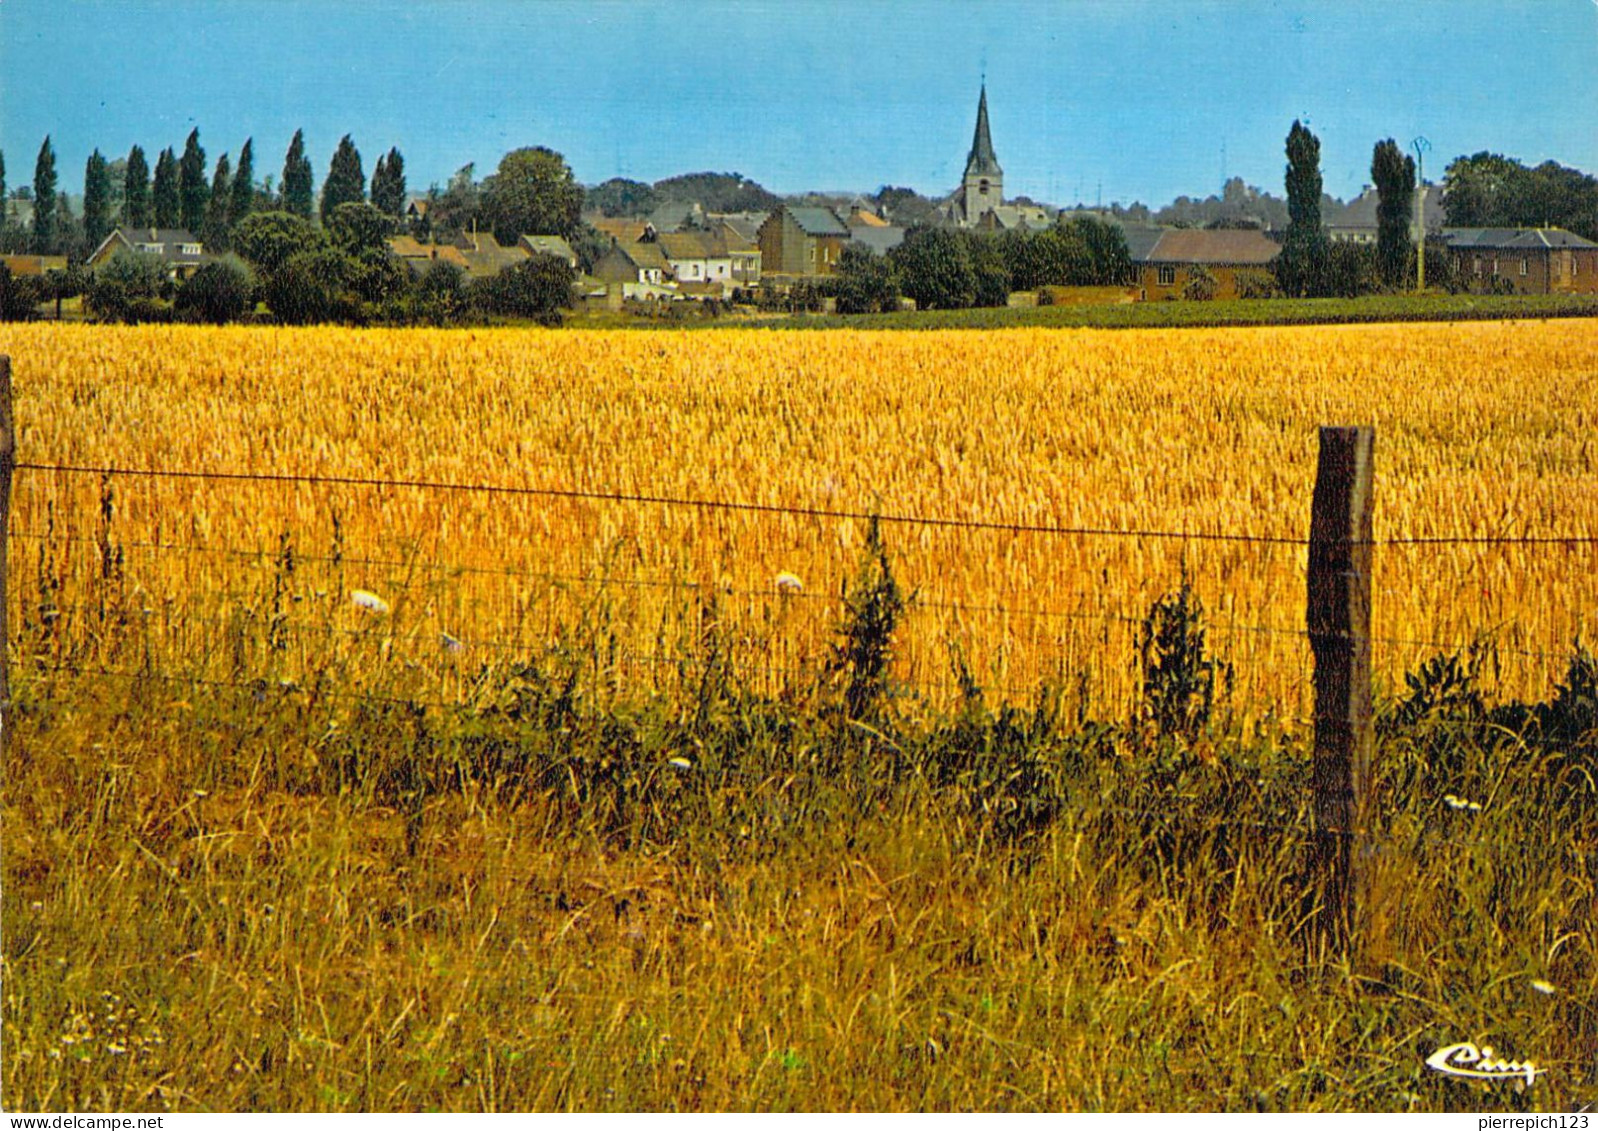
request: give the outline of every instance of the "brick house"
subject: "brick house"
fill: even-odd
[[[1280,251],[1280,245],[1257,230],[1212,230],[1172,229],[1126,233],[1140,299],[1152,300],[1182,297],[1187,284],[1200,266],[1217,282],[1216,298],[1236,298],[1238,272],[1267,270]]]
[[[659,247],[654,242],[628,242],[614,241],[609,250],[596,261],[591,274],[595,279],[614,286],[625,298],[672,298],[671,290],[667,285],[670,267]]]
[[[730,288],[733,280],[733,264],[724,242],[716,239],[712,233],[692,230],[659,233],[654,241],[669,265],[673,276],[679,284],[712,284]]]
[[[90,255],[87,262],[90,267],[100,267],[119,253],[155,255],[162,260],[171,279],[181,281],[193,275],[207,259],[201,241],[186,229],[131,228],[119,227],[110,233]]]
[[[1598,244],[1560,228],[1485,229],[1449,228],[1442,233],[1450,255],[1455,260],[1458,280],[1470,291],[1488,291],[1507,288],[1522,294],[1598,293]]]
[[[783,205],[769,215],[759,229],[758,236],[762,272],[767,275],[812,276],[830,275],[835,273],[844,247],[852,237],[851,229],[828,207],[798,207]]]

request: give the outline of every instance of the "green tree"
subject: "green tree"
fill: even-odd
[[[851,314],[892,311],[898,308],[899,286],[887,259],[851,242],[845,245],[839,261],[836,281],[838,313]]]
[[[46,136],[37,157],[33,188],[33,247],[36,254],[53,254],[57,244],[56,218],[57,196],[56,192],[57,178],[55,168],[55,156],[50,137]]]
[[[470,163],[455,171],[443,192],[429,191],[429,207],[425,220],[426,227],[436,236],[470,230],[482,217],[482,189],[475,180],[475,164]]]
[[[180,202],[180,226],[198,236],[204,229],[210,192],[205,176],[206,154],[199,142],[197,126],[188,136],[178,167],[178,186]]]
[[[0,226],[3,226],[7,218],[6,202],[7,200],[5,166],[3,150],[0,150]]]
[[[420,320],[437,325],[447,325],[458,320],[465,312],[468,299],[463,270],[453,264],[443,261],[433,261],[416,284],[414,292],[415,316]]]
[[[217,161],[214,172],[201,236],[204,246],[212,253],[221,253],[228,248],[228,213],[232,203],[232,186],[231,165],[229,157],[225,152]]]
[[[560,311],[572,305],[575,273],[564,260],[554,256],[539,254],[478,283],[476,300],[487,312],[513,317],[534,319],[545,324],[557,324],[561,319]]]
[[[268,277],[263,288],[263,297],[274,318],[281,322],[300,325],[324,323],[354,322],[360,319],[360,302],[351,285],[359,266],[349,257],[330,246],[293,255]]]
[[[1292,297],[1323,294],[1327,255],[1327,241],[1321,225],[1322,179],[1319,162],[1320,144],[1314,134],[1295,119],[1285,144],[1288,161],[1286,173],[1289,221],[1278,263],[1277,272],[1284,291]]]
[[[0,322],[31,321],[37,317],[37,307],[41,298],[36,276],[24,277],[14,277],[5,262],[0,262]]]
[[[981,307],[1001,307],[1007,305],[1011,287],[1011,278],[995,238],[985,233],[964,231],[974,279],[973,305]]]
[[[371,203],[388,216],[398,220],[404,211],[406,188],[403,157],[397,148],[391,148],[387,155],[379,157],[371,182]]]
[[[248,267],[235,256],[227,256],[201,266],[178,290],[174,299],[174,310],[190,320],[214,324],[221,324],[238,320],[250,312],[254,304],[254,282]]]
[[[1416,169],[1414,159],[1404,154],[1392,138],[1377,144],[1373,151],[1371,176],[1378,193],[1377,221],[1378,225],[1376,256],[1380,277],[1388,287],[1400,288],[1411,277],[1414,254],[1410,230],[1416,187]]]
[[[392,220],[373,204],[364,201],[342,203],[331,214],[325,228],[333,245],[347,254],[356,255],[369,251],[385,251],[385,241],[393,226]]]
[[[890,253],[890,260],[900,281],[904,294],[915,301],[919,309],[958,309],[973,306],[977,290],[977,281],[968,243],[958,232],[945,228],[920,225],[908,229],[902,243]]]
[[[285,211],[252,213],[232,231],[232,248],[263,275],[269,275],[281,268],[289,259],[297,255],[318,250],[326,244],[325,237],[306,219]]]
[[[179,192],[177,160],[172,149],[168,146],[159,155],[154,173],[152,195],[153,222],[155,227],[163,229],[177,228],[181,221],[181,201]]]
[[[302,130],[297,130],[286,153],[282,176],[282,206],[284,211],[308,220],[312,217],[314,193],[313,174],[310,159],[306,156]]]
[[[646,183],[617,177],[606,181],[588,190],[585,195],[585,210],[596,210],[609,217],[644,216],[653,211],[657,203],[656,195],[652,186]]]
[[[109,232],[111,227],[110,199],[111,195],[111,178],[106,160],[96,147],[86,162],[84,185],[83,219],[85,240],[89,249],[96,249]]]
[[[565,237],[574,234],[580,219],[583,194],[561,154],[544,147],[519,148],[505,155],[494,174],[483,185],[483,217],[501,243],[514,245],[522,234],[553,234]]]
[[[227,224],[230,229],[236,226],[254,210],[255,194],[253,167],[253,138],[246,140],[241,151],[238,166],[233,175],[227,214]]]
[[[144,151],[139,145],[134,145],[129,152],[124,182],[124,200],[122,221],[125,226],[133,228],[144,228],[151,225],[149,169]]]
[[[328,223],[335,209],[341,204],[365,201],[366,183],[360,155],[353,142],[350,135],[346,134],[341,140],[331,160],[328,175],[323,185],[320,208],[320,215],[324,225]]]

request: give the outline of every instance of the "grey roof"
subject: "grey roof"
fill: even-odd
[[[984,82],[979,100],[978,114],[971,148],[965,170],[965,176],[969,177],[973,175],[995,177],[1002,176],[1002,171],[997,161],[991,140]]]
[[[851,231],[830,208],[818,207],[789,207],[788,212],[802,231],[811,236],[849,236]]]
[[[523,234],[520,239],[521,244],[531,253],[551,255],[569,262],[576,259],[575,253],[568,242],[562,236],[541,234],[535,235]]]
[[[876,254],[884,254],[903,243],[906,229],[900,226],[885,226],[881,227],[861,226],[853,229],[852,243],[866,248]]]
[[[1132,256],[1133,262],[1143,263],[1237,265],[1266,265],[1280,253],[1281,246],[1257,230],[1168,229],[1161,232],[1154,245],[1141,254]]]
[[[131,249],[149,251],[160,256],[166,263],[197,264],[204,258],[201,240],[186,229],[167,229],[118,227],[108,235],[89,257],[91,261],[99,259],[112,243],[120,243]],[[201,249],[198,253],[185,254],[182,249],[185,244]]]
[[[658,206],[649,216],[650,223],[660,232],[676,231],[691,220],[698,221],[703,219],[703,210],[699,202],[669,201]]]
[[[1334,229],[1369,229],[1374,231],[1377,227],[1377,210],[1379,203],[1379,193],[1373,188],[1366,188],[1345,206],[1338,218],[1327,226]],[[1444,225],[1445,215],[1441,186],[1428,184],[1424,186],[1424,193],[1422,209],[1426,227],[1430,230],[1440,229]]]
[[[1443,231],[1444,238],[1450,247],[1513,250],[1555,248],[1595,248],[1598,244],[1561,228],[1448,228]]]
[[[1135,262],[1146,260],[1163,234],[1165,229],[1154,227],[1137,227],[1127,226],[1122,229],[1127,245],[1130,259]]]
[[[757,243],[759,229],[769,214],[764,212],[733,214],[712,214],[711,219],[718,221],[749,243]]]

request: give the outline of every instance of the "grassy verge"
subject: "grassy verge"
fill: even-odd
[[[1047,688],[1032,705],[990,705],[975,686],[947,718],[894,698],[870,655],[801,702],[753,697],[711,646],[669,695],[618,693],[600,662],[532,661],[482,672],[473,707],[344,698],[328,690],[24,669],[4,781],[4,1093],[16,1109],[845,1109],[1564,1110],[1598,1099],[1598,930],[1592,737],[1554,729],[1557,712],[1488,715],[1445,664],[1387,714],[1380,747],[1370,929],[1355,963],[1316,951],[1303,930],[1308,751],[1297,737],[1175,712],[1170,726],[1063,716]],[[1423,1067],[1432,1050],[1468,1039],[1548,1069],[1531,1089],[1445,1078]],[[1164,703],[1188,684],[1156,679]]]
[[[755,324],[784,329],[992,329],[1018,327],[1077,328],[1135,328],[1306,325],[1380,322],[1531,319],[1598,316],[1598,295],[1537,295],[1515,296],[1452,295],[1382,295],[1347,299],[1273,299],[1202,302],[1152,302],[1105,305],[930,311],[858,316],[817,315],[788,317]]]

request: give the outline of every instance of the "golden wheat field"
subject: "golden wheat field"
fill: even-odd
[[[949,690],[956,651],[985,688],[1022,698],[1047,678],[1105,710],[1121,710],[1136,692],[1135,635],[1144,612],[1187,573],[1207,608],[1211,648],[1234,666],[1234,700],[1251,712],[1301,719],[1307,710],[1310,650],[1302,631],[1306,535],[1320,423],[1373,423],[1377,430],[1376,538],[1591,537],[1598,533],[1598,331],[1578,321],[1220,330],[881,333],[401,331],[4,326],[0,351],[13,357],[19,462],[11,519],[11,625],[109,669],[302,680],[339,657],[343,676],[448,701],[472,694],[471,672],[598,627],[617,683],[661,680],[706,615],[735,627],[741,663],[771,690],[798,685],[826,654],[866,533],[864,515],[1144,534],[1068,533],[885,521],[882,530],[897,576],[916,598],[899,640],[898,678],[930,702]],[[1377,545],[1374,663],[1389,687],[1426,655],[1483,638],[1493,642],[1503,695],[1545,695],[1598,602],[1593,544]],[[447,490],[442,483],[760,505],[756,511],[546,494]],[[29,464],[205,473],[247,478],[159,478],[36,469]],[[434,486],[256,481],[253,474],[425,482]],[[354,591],[373,593],[389,611],[361,608]],[[1246,536],[1287,541],[1206,540],[1169,534]]]

